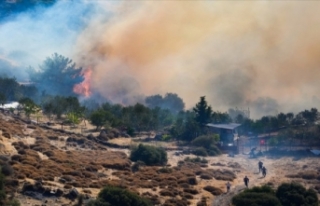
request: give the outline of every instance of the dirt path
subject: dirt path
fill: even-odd
[[[275,176],[275,174],[273,170],[267,170],[267,176],[263,179],[261,172],[259,175],[258,170],[258,161],[261,160],[266,168],[273,168],[272,164],[272,160],[265,158],[265,157],[257,159],[250,159],[242,156],[240,161],[241,161],[242,165],[244,165],[244,171],[243,171],[239,174],[238,175],[238,180],[240,180],[236,182],[236,185],[232,185],[231,189],[229,193],[225,193],[215,198],[212,204],[212,206],[231,206],[231,201],[233,196],[241,192],[246,189],[246,188],[242,180],[243,179],[246,174],[250,180],[249,183],[249,188],[253,187],[254,186],[259,186],[266,183]]]

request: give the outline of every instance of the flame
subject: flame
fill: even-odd
[[[74,92],[83,96],[88,97],[91,95],[91,80],[92,70],[89,68],[85,70],[82,74],[84,78],[83,82],[79,83],[81,84],[76,84],[73,89]]]

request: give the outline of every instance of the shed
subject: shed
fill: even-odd
[[[235,141],[238,139],[238,133],[237,128],[242,125],[240,124],[235,123],[221,124],[214,124],[210,123],[205,125],[208,127],[209,127],[212,133],[219,134],[220,138],[220,141],[222,145],[227,145],[234,146]]]

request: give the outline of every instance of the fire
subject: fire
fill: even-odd
[[[92,70],[89,68],[84,71],[83,72],[82,74],[84,78],[84,81],[79,84],[75,85],[73,89],[74,92],[78,94],[82,95],[86,97],[89,97],[91,94],[91,86],[90,79],[91,81]]]

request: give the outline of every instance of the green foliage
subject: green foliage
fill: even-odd
[[[208,106],[206,99],[205,101],[205,96],[201,96],[203,97],[200,97],[200,100],[193,109],[196,115],[195,118],[196,122],[203,126],[211,121],[212,110],[211,106]]]
[[[30,67],[29,70],[29,74],[31,81],[36,83],[39,90],[44,91],[53,95],[72,96],[76,94],[73,91],[74,85],[81,83],[84,79],[82,75],[82,68],[76,68],[76,64],[72,62],[72,60],[56,53],[55,52],[52,56],[47,58],[39,68],[38,70]]]
[[[4,105],[6,102],[6,96],[2,93],[0,93],[0,105]]]
[[[191,142],[192,145],[198,147],[194,152],[196,152],[196,155],[204,156],[208,155],[213,156],[221,154],[221,152],[216,145],[216,144],[219,140],[219,135],[203,135],[198,137]]]
[[[203,164],[209,163],[207,162],[209,161],[204,158],[197,157],[193,158],[187,157],[183,160],[185,161],[188,162],[201,163],[205,163]]]
[[[160,95],[155,95],[146,97],[145,101],[148,107],[151,108],[160,108],[164,110],[168,110],[172,113],[176,114],[184,109],[185,105],[183,101],[177,94],[172,93],[168,93],[163,97]]]
[[[319,203],[317,195],[315,191],[310,189],[308,190],[301,185],[297,183],[283,183],[283,184],[279,186],[276,192],[276,195],[278,199],[279,199],[283,206],[302,206],[300,205],[307,206],[318,206]]]
[[[97,127],[97,129],[101,128],[104,124],[105,125],[107,121],[112,119],[112,114],[104,110],[100,109],[99,109],[95,111],[90,115],[90,120],[93,125]]]
[[[102,189],[98,195],[98,202],[101,202],[99,203],[95,204],[89,203],[93,206],[121,206],[151,206],[151,203],[150,203],[145,199],[132,192],[125,189],[113,186],[108,186],[103,189]]]
[[[62,96],[51,96],[47,95],[49,96],[44,96],[42,102],[42,107],[44,114],[46,114],[51,120],[51,115],[56,115],[59,119],[64,114],[72,113],[78,117],[79,119],[83,116],[85,111],[85,107],[82,107],[79,102],[79,101],[76,97],[70,96],[66,97]]]
[[[70,112],[66,114],[66,117],[68,121],[74,125],[79,124],[81,122],[79,114],[75,112]]]
[[[103,110],[111,114],[112,118],[108,119],[110,126],[115,127],[122,128],[126,128],[128,129],[127,133],[131,136],[133,136],[135,131],[145,131],[156,130],[172,124],[174,120],[173,114],[168,110],[162,109],[158,107],[151,109],[139,103],[132,106],[123,107],[123,106],[118,104],[112,105],[110,103],[106,103],[101,106],[100,110]]]
[[[98,198],[95,200],[91,200],[85,205],[88,206],[110,206],[112,205],[108,203],[103,200],[103,199]]]
[[[167,141],[171,140],[172,136],[171,138],[171,135],[165,134],[164,136],[163,134],[161,140],[163,141]]]
[[[195,148],[192,153],[195,155],[200,156],[208,156],[207,150],[203,147],[197,147],[199,148]]]
[[[203,135],[198,137],[191,142],[192,145],[194,146],[203,147],[207,149],[208,149],[212,146],[211,145],[217,144],[215,143],[219,142],[219,135],[215,134],[213,135]]]
[[[228,113],[224,112],[226,113],[224,113],[217,111],[218,112],[213,112],[211,118],[211,122],[216,124],[223,123],[228,123],[232,122],[232,120]]]
[[[29,86],[21,85],[17,82],[15,78],[0,77],[0,93],[2,97],[0,99],[0,104],[5,103],[5,101],[16,101],[22,98],[28,97],[29,98],[34,98],[37,94],[37,89],[33,86]]]
[[[255,187],[251,188],[253,189],[248,189],[241,193],[233,197],[232,200],[233,205],[237,206],[248,205],[267,206],[271,205],[280,206],[318,206],[318,198],[316,192],[310,189],[308,190],[301,185],[296,183],[284,183],[279,186],[276,192],[269,186]]]
[[[281,206],[281,204],[277,198],[273,195],[264,193],[244,192],[237,195],[232,198],[232,204],[235,206],[245,206],[243,205],[252,206]]]
[[[148,145],[139,144],[138,147],[133,147],[131,150],[130,159],[133,161],[141,161],[145,163],[147,165],[165,165],[167,162],[167,155],[166,151],[162,148]]]
[[[274,190],[270,187],[265,185],[266,186],[258,187],[254,187],[251,189],[247,189],[243,192],[233,197],[232,200],[233,205],[238,206],[248,205],[249,206],[256,206],[254,205],[261,206],[271,206],[269,205],[276,206],[281,206],[280,202],[275,195],[275,194]]]
[[[221,152],[219,148],[215,145],[211,145],[210,148],[207,148],[207,152],[209,156],[216,156],[221,154]]]
[[[29,119],[31,114],[35,114],[41,110],[39,106],[34,103],[30,98],[23,98],[19,100],[19,104],[21,104],[25,113]]]

